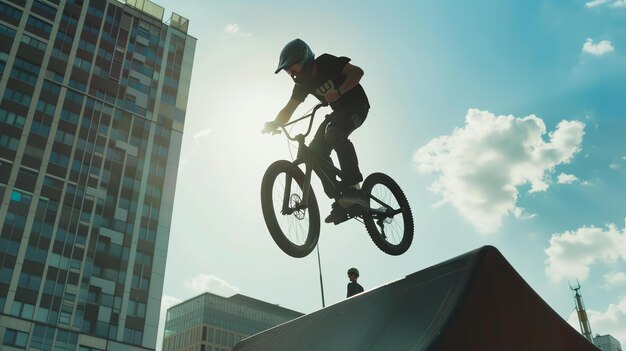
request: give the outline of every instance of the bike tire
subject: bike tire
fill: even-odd
[[[267,227],[273,239],[282,251],[291,256],[297,258],[305,257],[312,252],[318,242],[320,230],[320,217],[318,204],[312,188],[309,191],[308,205],[306,209],[296,211],[292,214],[286,215],[281,213],[284,191],[288,176],[292,178],[289,192],[290,206],[302,199],[302,189],[305,176],[301,169],[291,162],[284,160],[280,160],[271,164],[264,174],[261,185],[261,202],[263,216]]]
[[[363,220],[368,233],[374,243],[379,249],[388,254],[396,256],[404,253],[410,248],[414,235],[414,221],[409,203],[404,193],[398,184],[390,177],[382,173],[373,173],[366,178],[363,183],[362,191],[370,197],[370,209],[379,209],[389,214],[390,211],[385,210],[390,207],[394,209],[398,213],[392,216],[384,215],[373,210],[366,212],[363,216]],[[385,205],[378,202],[372,196],[383,202]],[[379,222],[383,218],[382,229]],[[385,231],[386,226],[389,230]],[[397,218],[400,214],[401,218]]]

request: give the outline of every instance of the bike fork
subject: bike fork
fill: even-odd
[[[311,185],[310,187],[311,181],[312,171],[311,167],[307,166],[306,169],[304,182],[303,187],[303,197],[302,201],[304,204],[308,204],[308,199],[310,191]]]
[[[282,214],[290,214],[296,210],[300,209],[307,208],[309,193],[310,195],[310,184],[312,173],[311,168],[307,167],[305,175],[305,179],[303,185],[303,196],[299,204],[294,204],[294,208],[290,208],[291,192],[291,185],[293,178],[289,174],[285,174],[285,185],[283,197],[282,210]]]
[[[292,178],[287,172],[285,175],[285,183],[283,200],[282,209],[282,213],[286,215],[289,211],[289,205],[291,194],[291,186]]]

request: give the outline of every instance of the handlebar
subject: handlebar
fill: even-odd
[[[287,137],[289,139],[293,141],[299,141],[300,138],[303,142],[306,136],[310,133],[315,114],[319,108],[323,107],[328,106],[328,102],[321,102],[313,108],[312,112],[278,127],[281,128]],[[285,127],[292,125],[300,121],[310,117],[310,121],[306,133],[297,135],[293,137],[289,134]]]

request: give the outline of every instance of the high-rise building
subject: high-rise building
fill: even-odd
[[[187,34],[188,20],[174,13],[164,24],[164,8],[146,0],[0,0],[0,350],[155,350],[176,177],[196,40]]]
[[[204,351],[229,351],[239,340],[304,315],[295,311],[239,294],[234,295],[228,298],[209,293],[205,293],[183,302],[168,309],[166,319],[163,346],[163,351],[195,350]]]
[[[610,335],[596,335],[593,340],[594,344],[603,351],[622,351],[621,345],[619,341]]]

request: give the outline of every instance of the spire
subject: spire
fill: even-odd
[[[580,293],[580,285],[578,281],[576,286],[570,285],[571,290],[574,292],[574,296],[576,304],[576,308],[578,315],[579,322],[582,334],[591,342],[593,343],[593,338],[591,328],[584,305],[582,297]]]

